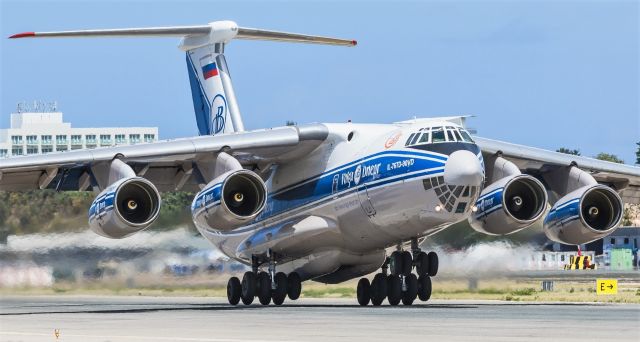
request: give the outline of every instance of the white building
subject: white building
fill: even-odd
[[[72,128],[70,123],[63,122],[63,116],[62,112],[57,111],[54,104],[43,106],[34,105],[35,109],[27,108],[25,104],[20,104],[16,113],[11,114],[10,129],[0,129],[0,158],[22,155],[42,154],[57,151],[64,151],[118,145],[130,145],[138,143],[158,141],[158,127],[112,127],[90,128]]]

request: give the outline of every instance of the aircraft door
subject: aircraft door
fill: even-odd
[[[370,218],[374,217],[376,215],[376,211],[370,198],[365,184],[361,184],[363,185],[358,186],[357,191],[358,198],[362,208],[367,216]]]

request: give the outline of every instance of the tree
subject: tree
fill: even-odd
[[[638,148],[636,152],[636,164],[639,164],[640,166],[640,142],[635,143],[637,144]]]
[[[611,162],[623,164],[624,162],[624,160],[618,158],[616,155],[602,152],[595,156],[596,160],[597,159]]]
[[[556,152],[573,155],[580,156],[581,154],[579,150],[577,149],[570,149],[562,147],[558,149],[557,148]]]

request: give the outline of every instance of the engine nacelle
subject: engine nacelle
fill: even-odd
[[[535,178],[529,175],[520,174],[505,177],[491,184],[483,190],[475,205],[477,210],[467,219],[474,230],[491,235],[503,235],[513,233],[530,226],[542,216],[546,208],[547,200],[547,194],[543,184]]]
[[[92,204],[89,211],[89,226],[93,231],[102,236],[116,239],[126,237],[146,228],[158,217],[161,201],[159,192],[151,182],[143,178],[136,177],[121,179],[112,184],[99,194]]]
[[[193,220],[198,229],[218,231],[227,231],[238,227],[257,217],[265,208],[267,189],[262,179],[255,173],[248,170],[241,169],[226,172],[212,180],[194,199],[191,207]]]
[[[623,211],[623,203],[619,195],[612,189],[603,185],[587,185],[571,192],[557,201],[544,220],[544,232],[549,239],[566,244],[584,244],[606,236],[613,232],[621,222]]]

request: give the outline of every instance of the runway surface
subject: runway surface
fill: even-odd
[[[181,298],[68,296],[28,297],[4,297],[0,299],[0,341],[332,341],[407,341],[415,339],[437,341],[640,341],[640,305],[614,304],[519,303],[491,301],[434,301],[409,307],[400,306],[362,307],[354,305],[356,299],[304,299],[282,307],[256,305],[231,307],[221,298]],[[56,330],[60,333],[57,339],[53,334]]]

